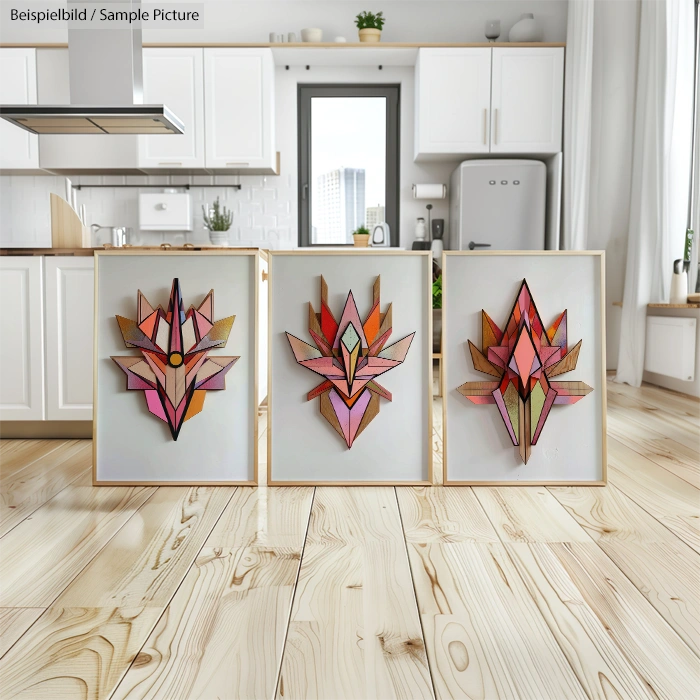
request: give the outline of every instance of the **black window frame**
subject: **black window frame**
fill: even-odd
[[[398,229],[400,218],[399,204],[400,170],[400,108],[401,90],[398,84],[317,84],[299,84],[297,90],[298,164],[298,243],[300,247],[320,248],[325,247],[352,246],[352,244],[327,244],[311,243],[310,229],[312,188],[310,187],[311,165],[311,99],[321,97],[386,97],[386,120],[385,221],[389,225],[391,246],[398,246],[400,238]]]

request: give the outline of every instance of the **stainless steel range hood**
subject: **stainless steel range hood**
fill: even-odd
[[[69,28],[70,105],[0,105],[0,117],[30,132],[43,135],[51,134],[183,134],[185,129],[181,120],[164,105],[144,105],[142,85],[142,38],[141,25],[139,21],[124,28]],[[108,3],[119,3],[123,9],[128,0],[101,0]],[[140,0],[131,0],[132,11],[140,8]],[[68,7],[79,4],[79,0],[69,0]]]

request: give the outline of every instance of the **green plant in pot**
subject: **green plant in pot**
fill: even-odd
[[[382,30],[385,20],[381,11],[376,14],[366,11],[364,11],[356,16],[356,25],[359,31],[359,36],[360,42],[367,43],[380,43]]]
[[[229,240],[229,236],[228,232],[231,226],[233,217],[232,212],[225,207],[221,207],[220,198],[217,197],[212,207],[208,209],[203,205],[202,207],[204,226],[209,232],[210,241],[213,245],[224,246],[228,245]]]
[[[368,247],[369,244],[370,232],[364,225],[357,228],[353,233],[353,245],[356,247]]]
[[[436,271],[434,266],[432,290],[433,324],[433,353],[441,353],[442,314],[442,276],[441,271],[436,276]]]

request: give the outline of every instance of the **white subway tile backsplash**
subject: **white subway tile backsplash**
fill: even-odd
[[[264,210],[265,214],[276,215],[284,215],[289,213],[290,205],[288,201],[277,199],[273,200],[266,200],[264,203]]]
[[[275,216],[260,214],[253,216],[253,227],[260,227],[265,229],[269,228],[271,229],[277,227],[277,219]]]
[[[295,247],[297,238],[296,222],[292,176],[264,176],[108,175],[71,176],[72,185],[107,185],[128,184],[134,187],[87,187],[77,192],[78,205],[85,204],[88,227],[95,223],[105,226],[125,226],[132,229],[131,242],[136,245],[158,245],[164,241],[178,246],[186,242],[201,244],[209,242],[208,233],[203,224],[202,206],[211,206],[218,196],[223,204],[234,213],[229,242],[233,245]],[[49,192],[65,197],[65,178],[58,176],[1,176],[0,181],[0,247],[51,247]],[[188,191],[192,199],[193,230],[188,232],[156,232],[139,230],[138,211],[139,193],[158,191],[150,188],[141,190],[137,185],[181,186],[187,184],[195,185]],[[100,245],[109,240],[109,232],[102,231],[93,235],[93,244]],[[225,186],[240,183],[243,189],[238,190]],[[195,186],[210,183],[222,186],[208,187]]]
[[[267,200],[276,198],[276,190],[271,188],[253,188],[251,192],[251,196],[253,200]]]

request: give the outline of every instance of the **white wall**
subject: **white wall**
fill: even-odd
[[[324,31],[324,38],[331,40],[339,34],[356,41],[355,15],[364,10],[383,11],[387,21],[384,30],[384,41],[431,42],[472,42],[484,40],[483,28],[486,19],[501,19],[504,37],[523,12],[533,12],[544,28],[544,41],[564,41],[566,32],[566,0],[381,0],[368,3],[362,0],[251,0],[245,1],[205,0],[205,20],[203,29],[173,29],[163,30],[143,29],[144,42],[266,42],[270,32],[283,33],[296,32],[298,36],[302,27],[321,27]],[[43,28],[28,23],[20,25],[9,21],[9,9],[17,4],[12,0],[1,0],[0,42],[67,42],[67,29],[59,25]],[[42,7],[62,4],[54,0],[44,0]],[[173,0],[159,0],[158,5],[170,4]],[[156,0],[141,0],[145,6]]]
[[[622,301],[626,264],[632,166],[632,152],[636,82],[638,19],[639,6],[637,2],[604,1],[596,4],[594,34],[592,112],[590,196],[588,249],[606,249],[606,337],[608,369],[616,369],[619,347],[621,308],[611,304]]]
[[[400,245],[409,249],[414,238],[414,230],[417,217],[422,216],[427,219],[426,200],[413,200],[412,195],[412,184],[436,182],[448,184],[450,175],[460,160],[417,164],[413,162],[414,106],[414,67],[384,67],[381,71],[376,67],[313,67],[308,71],[301,67],[291,66],[288,72],[283,66],[277,69],[276,76],[277,144],[282,156],[281,173],[292,182],[291,215],[296,230],[298,212],[296,192],[297,172],[297,87],[299,83],[372,83],[399,84],[401,88],[400,181]],[[430,217],[447,219],[449,212],[448,199],[431,201],[434,206]]]

